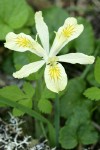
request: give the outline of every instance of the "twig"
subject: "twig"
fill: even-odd
[[[100,125],[99,125],[95,122],[93,121],[92,123],[95,128],[100,132]]]

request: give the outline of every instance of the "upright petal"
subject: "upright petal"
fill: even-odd
[[[94,62],[95,58],[94,56],[89,56],[82,53],[71,53],[63,55],[57,57],[58,59],[58,61],[63,62],[65,62],[73,64],[77,63],[80,64],[92,64]]]
[[[43,17],[42,16],[42,12],[40,11],[38,12],[36,12],[35,16],[36,28],[40,38],[42,44],[44,48],[47,52],[48,54],[49,50],[49,33],[48,28],[45,22],[44,21]]]
[[[45,74],[44,74],[46,85],[48,89],[54,92],[59,93],[59,91],[60,91],[64,90],[67,84],[67,74],[66,74],[64,69],[62,65],[59,63],[54,66],[50,65],[48,65],[46,66],[45,70]]]
[[[11,32],[7,34],[6,39],[5,47],[9,48],[9,49],[17,51],[24,52],[28,50],[32,52],[33,53],[34,53],[39,56],[42,57],[45,55],[46,55],[44,50],[39,43],[35,41],[35,40],[31,38],[32,37],[23,33],[17,34],[16,34],[12,32]]]
[[[13,74],[14,77],[17,78],[23,78],[28,76],[33,73],[37,72],[45,63],[45,61],[43,60],[35,62],[34,62],[24,66],[18,71],[14,73]]]
[[[71,17],[70,17],[66,19],[64,25],[58,29],[57,34],[56,32],[56,36],[55,38],[52,46],[50,52],[50,56],[52,56],[57,55],[62,48],[70,41],[78,37],[82,32],[84,28],[82,24],[78,25],[77,22],[77,20],[75,18]]]

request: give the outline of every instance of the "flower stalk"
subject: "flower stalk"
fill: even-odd
[[[59,147],[59,136],[60,122],[60,106],[59,99],[59,95],[57,92],[56,96],[55,103],[54,107],[55,105],[54,109],[55,107],[55,116],[54,120],[55,126],[56,140],[56,146]]]

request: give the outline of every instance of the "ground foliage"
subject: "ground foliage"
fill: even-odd
[[[80,150],[85,147],[91,147],[91,150],[95,149],[99,145],[100,133],[100,122],[99,118],[100,112],[100,60],[100,41],[98,33],[95,31],[99,30],[98,26],[94,25],[95,15],[99,14],[99,8],[100,4],[98,0],[89,3],[84,0],[84,4],[77,1],[68,2],[59,0],[54,3],[54,1],[49,1],[43,0],[42,2],[29,0],[27,3],[25,0],[16,1],[18,0],[0,0],[0,39],[1,43],[0,52],[0,78],[1,76],[0,83],[1,88],[0,91],[0,107],[5,110],[10,107],[10,109],[15,116],[22,117],[29,116],[33,117],[32,121],[29,126],[26,122],[28,130],[32,129],[35,132],[31,134],[35,138],[39,138],[42,136],[46,137],[51,145],[55,146],[55,133],[54,118],[55,114],[54,110],[55,94],[48,90],[45,86],[43,78],[43,74],[44,68],[37,72],[24,79],[18,81],[12,78],[10,79],[14,82],[8,82],[7,77],[11,77],[13,72],[20,69],[24,65],[29,63],[40,59],[39,57],[29,52],[22,53],[16,52],[12,52],[6,49],[4,49],[3,45],[5,37],[8,32],[13,31],[16,33],[25,32],[23,33],[29,34],[35,38],[36,31],[34,21],[34,12],[37,10],[42,10],[45,21],[48,25],[50,34],[50,43],[51,45],[55,35],[54,31],[56,31],[63,23],[65,19],[69,16],[77,16],[78,22],[84,24],[84,32],[80,36],[80,37],[74,40],[64,47],[60,53],[64,54],[68,52],[81,52],[88,55],[93,55],[97,58],[93,65],[84,66],[64,64],[65,69],[68,74],[69,80],[68,84],[65,90],[60,93],[60,122],[59,139],[60,149],[76,149]],[[97,1],[99,6],[97,7]],[[1,112],[1,116],[3,116]]]

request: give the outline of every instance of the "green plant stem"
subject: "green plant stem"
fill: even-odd
[[[54,119],[55,123],[55,127],[56,137],[56,145],[58,148],[59,144],[59,136],[60,122],[60,107],[59,100],[59,96],[60,95],[56,94],[55,105],[55,119],[54,117],[55,121]]]
[[[80,77],[82,79],[84,79],[90,70],[92,66],[90,65],[88,65]]]

